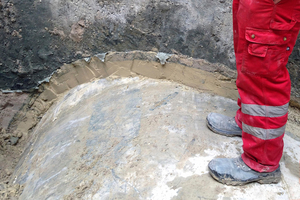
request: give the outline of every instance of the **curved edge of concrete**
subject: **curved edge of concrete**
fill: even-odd
[[[24,105],[11,121],[10,126],[13,129],[19,131],[29,131],[39,122],[38,118],[42,116],[49,108],[52,104],[55,101],[68,91],[77,86],[98,79],[120,77],[130,77],[141,76],[156,79],[164,79],[177,82],[194,88],[229,98],[236,99],[238,95],[235,89],[235,82],[236,72],[220,64],[213,64],[201,59],[195,59],[187,56],[174,54],[168,54],[164,59],[168,62],[160,61],[162,53],[156,52],[133,51],[129,52],[111,52],[100,54],[87,58],[81,59],[69,64],[64,64],[49,77],[41,82],[40,86],[36,89],[24,103]],[[20,122],[19,119],[21,115],[29,120]],[[9,93],[14,91],[3,91]]]

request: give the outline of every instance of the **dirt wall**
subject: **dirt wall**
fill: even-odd
[[[114,0],[110,1],[100,0],[67,0],[63,1],[55,0],[32,0],[28,1],[18,0],[0,0],[0,39],[1,43],[0,48],[0,89],[29,89],[37,86],[40,81],[47,77],[64,63],[69,63],[81,58],[109,51],[154,50],[163,52],[187,55],[196,58],[206,59],[210,62],[224,64],[231,69],[235,69],[232,40],[231,13],[231,0],[191,0],[187,1],[179,0]],[[288,66],[293,84],[293,94],[299,97],[299,72],[300,56],[299,52],[300,46],[298,42],[292,55]]]

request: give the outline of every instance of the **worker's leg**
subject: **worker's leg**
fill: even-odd
[[[236,120],[237,124],[243,129],[242,135],[244,152],[242,156],[242,160],[236,159],[215,159],[209,165],[210,171],[214,178],[222,182],[226,183],[224,177],[229,176],[233,177],[233,182],[241,184],[253,181],[259,181],[263,183],[270,183],[278,181],[279,163],[283,149],[283,137],[285,130],[285,126],[287,119],[287,112],[290,95],[290,80],[288,72],[285,67],[296,40],[300,27],[299,23],[300,3],[298,0],[282,1],[275,5],[272,0],[261,0],[257,1],[249,0],[234,1],[233,9],[236,9],[235,3],[238,3],[238,10],[233,10],[233,14],[236,15],[237,22],[234,26],[235,51],[238,75],[237,80],[237,85],[240,96],[239,103],[241,109],[237,111]],[[240,176],[236,174],[237,171],[248,175]],[[227,169],[231,167],[234,165],[235,169]],[[234,171],[235,174],[227,174]],[[259,172],[271,172],[269,173],[257,173]]]
[[[288,105],[290,98],[290,78],[286,66],[290,54],[295,44],[299,30],[299,25],[296,12],[300,12],[300,4],[298,0],[283,1],[275,5],[272,0],[262,0],[258,1],[246,0],[240,0],[240,6],[237,13],[239,36],[239,41],[236,52],[238,76],[237,81],[237,85],[240,96],[241,106],[241,110],[238,111],[237,118],[238,123],[242,122],[243,134],[242,132],[244,154],[242,156],[243,161],[252,169],[261,172],[270,172],[277,169],[282,155],[283,147],[283,139],[288,113]]]

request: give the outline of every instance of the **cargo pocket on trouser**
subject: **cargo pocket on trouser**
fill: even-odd
[[[287,54],[286,52],[288,47],[287,45],[290,39],[290,34],[271,30],[266,30],[250,28],[246,28],[245,36],[247,43],[247,47],[243,55],[243,60],[241,70],[244,73],[263,76],[273,76],[277,74],[279,69],[286,66],[287,58]]]

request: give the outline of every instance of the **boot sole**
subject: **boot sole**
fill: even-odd
[[[237,136],[241,137],[243,135],[241,134],[228,134],[220,132],[212,127],[209,123],[207,117],[206,120],[206,124],[209,129],[213,132],[218,134],[221,135],[229,137],[233,137]]]
[[[262,177],[262,178],[249,181],[247,181],[243,182],[229,179],[219,179],[209,168],[209,172],[212,177],[219,182],[223,184],[235,186],[240,186],[245,185],[249,183],[252,183],[257,182],[261,184],[276,184],[280,182],[281,178],[281,176],[278,176],[274,175],[266,178]]]

